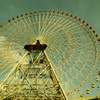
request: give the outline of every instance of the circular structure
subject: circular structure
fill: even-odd
[[[17,66],[21,63],[26,63],[21,61],[27,52],[24,48],[24,46],[28,44],[30,45],[35,44],[38,39],[42,45],[46,43],[47,47],[44,51],[44,55],[45,54],[56,75],[58,83],[60,84],[64,93],[69,99],[73,98],[77,98],[80,96],[91,96],[98,95],[98,91],[97,87],[99,86],[99,81],[100,63],[99,64],[100,58],[100,46],[99,39],[100,41],[98,34],[92,28],[89,24],[77,17],[67,13],[56,11],[37,11],[39,12],[34,12],[26,13],[11,20],[10,20],[2,26],[1,25],[0,32],[0,83],[1,91],[2,91],[2,87],[4,90],[4,85],[8,83],[9,83],[10,78],[12,76],[15,78],[12,73],[16,70]],[[95,88],[96,92],[92,92],[90,91],[95,91],[91,88]],[[16,83],[15,81],[16,85],[20,82]],[[20,88],[20,92],[21,90],[23,88]],[[1,92],[3,94],[6,92]],[[17,78],[19,79],[19,75]]]

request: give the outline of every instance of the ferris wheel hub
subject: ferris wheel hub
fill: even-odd
[[[28,100],[32,99],[39,100],[55,99],[64,100],[72,100],[77,97],[77,98],[81,97],[83,98],[88,95],[89,96],[98,94],[99,86],[99,81],[100,71],[99,67],[100,55],[99,48],[100,50],[100,38],[98,33],[85,21],[78,17],[71,14],[58,11],[52,11],[43,11],[33,12],[22,14],[13,18],[0,27],[0,100],[9,99],[13,98],[22,100],[26,99]],[[94,90],[96,92],[90,92]],[[24,96],[21,98],[19,97]]]
[[[28,51],[33,51],[31,50],[35,51],[33,50],[38,50],[42,51],[46,49],[47,45],[45,44],[40,44],[40,41],[38,39],[37,42],[34,46],[33,44],[28,44],[24,46],[24,49]]]

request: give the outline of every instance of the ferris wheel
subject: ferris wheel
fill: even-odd
[[[13,18],[0,27],[0,100],[7,100],[10,98],[13,100],[18,100],[16,99],[23,100],[72,100],[72,98],[76,98],[89,96],[93,96],[100,95],[100,43],[100,39],[96,31],[92,29],[92,26],[89,26],[89,24],[80,18],[71,14],[66,13],[58,11],[39,11],[33,12],[23,14],[14,18]]]

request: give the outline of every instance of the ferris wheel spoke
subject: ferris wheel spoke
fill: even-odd
[[[63,23],[63,25],[60,24],[59,26],[59,23],[57,23],[58,27],[55,25],[56,27],[53,29],[51,29],[53,30],[47,33],[51,33],[56,32],[55,33],[63,30],[67,31],[65,29],[69,30],[69,29],[71,26],[73,30],[74,28],[77,29],[77,27],[80,27],[76,25],[69,21],[66,21],[66,19]],[[51,35],[53,34],[49,34]],[[55,24],[56,24],[56,23],[55,22]],[[67,28],[66,29],[66,27],[67,27]],[[55,31],[55,30],[56,30],[57,31]],[[79,31],[79,30],[78,29],[78,31]]]
[[[41,22],[41,28],[40,33],[43,34],[46,29],[48,25],[47,26],[47,22],[49,15],[48,13],[45,13],[45,11],[42,13],[43,15],[41,19],[42,24]],[[52,21],[52,18],[51,19]]]
[[[38,33],[42,34],[40,33],[41,27],[41,13],[39,13],[38,18]]]
[[[50,33],[51,31],[50,30],[52,29],[52,31],[58,28],[59,26],[63,26],[63,21],[65,23],[66,21],[65,19],[61,20],[61,17],[57,17],[57,21],[55,22],[55,20],[52,20],[52,22],[51,21],[49,26],[51,27],[48,29],[48,31],[46,31],[48,33],[49,32]],[[53,27],[56,26],[55,28]],[[52,26],[50,26],[51,24]],[[52,25],[53,22],[53,25]],[[62,16],[63,17],[63,15]],[[57,26],[58,26],[58,27]],[[52,29],[53,28],[53,29]]]
[[[23,17],[25,18],[21,20],[24,21],[25,21],[28,27],[31,31],[32,32],[33,32],[31,24],[32,24],[30,17],[26,15],[26,17]]]
[[[14,70],[15,70],[18,65],[26,55],[28,53],[26,52],[22,58],[20,60],[14,67],[7,76],[0,85],[0,88],[2,86],[4,82],[5,82]]]
[[[55,99],[53,98],[64,100],[68,99],[73,100],[74,96],[78,98],[83,96],[87,96],[96,95],[98,91],[99,81],[100,81],[99,76],[100,74],[99,67],[100,54],[99,50],[100,48],[99,43],[99,39],[98,35],[87,22],[77,17],[67,13],[56,11],[40,11],[36,12],[33,12],[22,14],[10,20],[0,27],[0,83],[0,99],[7,99],[11,98],[18,99]],[[31,50],[26,52],[26,49],[24,48],[27,44]],[[43,48],[45,43],[47,47],[45,50]],[[41,41],[38,45],[36,41]],[[29,45],[33,45],[31,49]],[[95,91],[95,93],[90,91]]]
[[[46,22],[46,26],[41,29],[45,29],[44,30],[40,32],[44,34],[46,33],[46,35],[49,30],[51,24],[53,23],[54,24],[53,22],[56,21],[55,18],[55,16],[50,15],[49,18],[47,15],[47,20],[43,21],[45,22],[44,24],[44,26]],[[50,17],[52,16],[52,18]],[[48,13],[48,15],[49,15],[49,14]]]
[[[65,20],[64,22],[65,26],[61,24],[61,22],[59,21],[60,19],[57,22],[54,21],[55,23],[52,25],[53,26],[48,29],[47,34],[52,35],[53,32],[56,33],[64,29],[64,28],[62,28],[62,25],[63,27],[68,26],[65,24],[66,23],[66,20],[64,19]],[[51,32],[50,29],[52,29]],[[60,24],[60,25],[59,25]],[[55,26],[55,27],[54,26]],[[53,29],[52,29],[53,28]],[[51,34],[50,34],[51,33]]]

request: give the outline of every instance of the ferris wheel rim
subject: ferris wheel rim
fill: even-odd
[[[57,38],[57,33],[58,31],[62,32],[63,30],[59,29],[61,28],[60,23],[64,21],[65,19],[68,20],[68,22],[69,24],[73,22],[75,22],[75,24],[70,24],[75,28],[76,28],[78,28],[73,26],[78,24],[78,26],[81,25],[81,29],[79,30],[83,29],[89,35],[85,35],[89,37],[86,39],[90,38],[90,42],[93,42],[94,44],[94,48],[92,48],[92,46],[90,46],[91,44],[88,45],[93,49],[97,50],[96,51],[92,51],[88,53],[85,52],[85,54],[88,54],[90,58],[90,56],[89,53],[94,52],[95,52],[94,56],[95,56],[92,61],[94,61],[93,65],[89,74],[88,73],[86,77],[84,77],[84,80],[74,88],[69,90],[67,93],[68,94],[72,93],[72,92],[77,90],[84,82],[88,80],[89,77],[92,73],[96,66],[97,61],[98,57],[98,53],[97,38],[95,32],[92,28],[92,26],[89,26],[87,22],[86,24],[85,21],[80,19],[75,16],[71,15],[73,14],[67,14],[69,13],[64,14],[64,12],[54,11],[40,11],[38,12],[34,12],[33,16],[31,12],[29,15],[29,17],[27,13],[23,15],[19,16],[16,17],[18,18],[14,18],[7,23],[2,26],[1,31],[4,32],[4,29],[8,28],[8,26],[10,26],[14,24],[15,22],[15,25],[20,24],[16,22],[19,21],[27,21],[28,19],[26,18],[30,18],[34,16],[36,17],[36,26],[33,27],[36,28],[34,32],[33,32],[34,34],[31,40],[32,40],[32,42],[29,41],[30,44],[33,43],[33,39],[35,40],[38,39],[43,43],[46,41],[48,46],[46,51],[45,51],[47,55],[51,55],[49,54],[52,53],[52,55],[59,55],[60,58],[58,60],[55,56],[56,62],[63,57],[62,58],[64,57],[60,55],[62,54],[64,54],[63,53],[63,49],[65,53],[65,50],[63,46],[62,46],[64,42],[62,41],[59,41],[58,38],[59,37],[61,37],[61,39],[59,40],[64,39],[65,33],[61,33],[63,36],[62,38],[58,32],[58,36]],[[73,45],[83,45],[80,43],[74,44],[73,43],[71,39],[70,38],[73,37],[72,39],[74,39],[75,33],[76,35],[75,31],[74,34],[70,31],[66,33],[67,33],[67,40],[65,41],[70,40],[66,43],[70,43],[68,44],[71,45],[69,50],[74,49],[71,52],[73,55],[75,52],[76,47],[75,49],[71,48],[75,46]],[[41,20],[40,21],[38,26],[37,24],[38,15],[43,16],[43,20],[45,21],[48,19],[48,20],[52,20],[48,23],[44,24],[43,25],[45,27],[47,28],[43,29]],[[14,43],[17,44],[22,44],[23,42],[23,46],[27,43],[28,45],[28,41],[26,40],[30,37],[26,37],[29,35],[25,36],[26,39],[22,39],[25,41],[18,41],[16,38]],[[24,28],[28,27],[30,31],[31,32],[32,32],[32,28],[29,26],[32,24],[29,19],[30,24],[26,26],[24,26]],[[80,41],[84,43],[83,40],[82,38],[81,40],[81,36],[80,34],[79,37],[75,39],[80,39]],[[80,55],[81,57],[82,53],[84,53],[85,50],[83,51],[84,48],[82,47]],[[72,60],[71,54],[70,54],[68,59],[70,62],[70,58]],[[58,19],[53,19],[59,16],[61,17],[56,21],[56,20]],[[10,40],[10,36],[11,36],[9,33],[9,41],[13,41],[14,40]],[[50,14],[52,15],[51,18],[52,19],[48,18]],[[25,34],[22,34],[18,33],[19,34],[24,37]],[[62,53],[58,54],[60,53],[56,50],[58,49]],[[58,24],[59,24],[57,27],[53,28],[53,27]],[[60,42],[61,43],[59,47],[58,45],[58,42]],[[23,25],[27,22],[20,23]],[[49,25],[51,24],[53,26],[49,27]],[[84,69],[86,68],[85,66],[87,63],[84,65]],[[54,23],[53,25],[53,21],[55,21],[57,22]],[[47,58],[52,59],[50,56]],[[19,32],[23,32],[21,30],[21,28]],[[58,70],[59,69],[55,67],[56,70]],[[84,39],[85,37],[84,34],[81,35],[84,36]],[[53,63],[54,66],[56,66],[58,63],[56,65]],[[68,28],[70,29],[70,26],[66,28]],[[47,30],[46,30],[48,27],[50,28]],[[16,30],[15,29],[15,33],[17,33]],[[83,44],[85,45],[83,46],[89,46],[87,45]],[[91,50],[87,48],[86,50]],[[72,72],[72,69],[69,70]],[[22,51],[22,47],[21,45],[21,49]],[[64,25],[64,26],[65,27],[67,25]],[[52,16],[53,16],[55,17],[53,18]],[[60,19],[64,18],[63,19],[63,20]],[[69,19],[71,20],[69,21],[68,19]],[[4,33],[7,34],[7,33],[8,32]],[[32,33],[29,34],[32,35]],[[34,36],[36,38],[33,38]],[[17,28],[19,27],[18,25]],[[48,31],[50,30],[51,32]],[[55,32],[54,34],[52,33]],[[43,39],[40,38],[42,37]],[[52,41],[49,40],[51,39]],[[17,41],[18,43],[15,42]],[[54,41],[54,46],[53,44]],[[51,49],[53,48],[54,50]],[[64,60],[65,62],[65,57]],[[88,59],[87,61],[89,62]],[[72,65],[74,66],[73,63]],[[47,16],[46,14],[47,12]],[[32,21],[34,21],[33,19]],[[66,22],[67,22],[66,20],[65,24]],[[63,25],[62,23],[61,25]],[[39,31],[38,29],[39,27]],[[77,29],[76,30],[77,33],[77,31]],[[41,32],[42,30],[42,34]],[[82,31],[78,31],[80,32]],[[47,40],[48,38],[48,42]],[[75,40],[73,41],[75,42]],[[85,42],[87,42],[86,40]],[[61,49],[60,47],[61,45]],[[22,55],[21,57],[23,57]],[[74,68],[73,66],[72,68]],[[62,75],[64,75],[63,73]],[[46,20],[45,19],[46,17]],[[56,30],[57,29],[59,30]],[[79,34],[81,33],[78,33]],[[73,36],[70,36],[71,35]],[[76,51],[77,53],[77,50]],[[84,58],[85,60],[85,57]],[[76,59],[77,61],[77,58]],[[66,63],[67,65],[67,62]],[[65,70],[65,67],[64,68]],[[74,78],[75,80],[75,77]],[[73,81],[73,78],[72,79]]]

